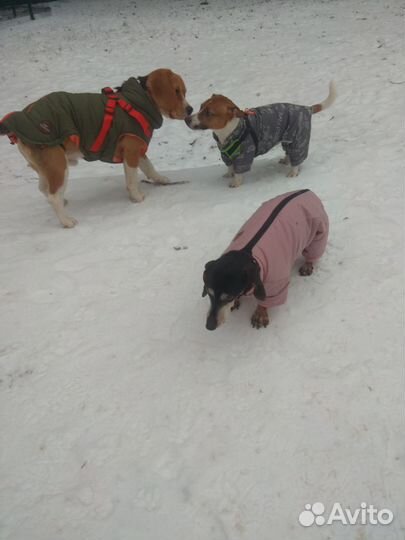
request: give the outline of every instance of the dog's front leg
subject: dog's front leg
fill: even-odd
[[[289,171],[286,176],[289,177],[297,177],[299,174],[299,167],[297,166],[291,166],[290,170]]]
[[[229,183],[229,187],[234,188],[239,187],[243,182],[243,176],[244,175],[235,173]]]
[[[230,178],[234,176],[234,172],[233,167],[231,164],[228,168],[227,172],[222,176],[225,178]]]
[[[146,155],[140,159],[139,166],[147,178],[147,179],[151,180],[155,183],[160,184],[165,184],[169,182],[168,178],[164,176],[159,174],[155,169],[153,165]]]
[[[141,192],[139,185],[138,172],[136,167],[132,167],[128,165],[128,164],[124,159],[124,167],[126,183],[127,188],[129,195],[130,200],[133,202],[142,202],[146,196]]]
[[[269,323],[269,318],[267,308],[263,306],[258,305],[256,309],[251,318],[251,323],[253,327],[254,328],[259,329],[263,327],[267,327]]]
[[[231,311],[238,310],[239,310],[241,303],[240,298],[236,298],[234,301],[232,308],[231,306]]]
[[[299,269],[299,274],[302,276],[309,276],[313,273],[314,267],[313,263],[309,261],[306,261]]]

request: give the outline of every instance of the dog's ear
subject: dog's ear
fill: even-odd
[[[212,267],[215,262],[214,260],[210,261],[205,264],[205,270],[203,274],[204,285],[202,293],[202,297],[205,297],[208,293],[208,292],[206,284],[207,269],[208,271],[210,267]]]
[[[208,262],[205,265],[205,269],[206,271],[210,269],[208,268],[212,268],[212,267],[216,261],[214,260],[212,260]]]
[[[260,274],[260,269],[259,265],[255,262],[254,265],[254,294],[255,298],[259,300],[264,301],[266,297],[266,293],[265,290]]]
[[[252,285],[254,288],[253,295],[254,293],[255,298],[261,301],[264,301],[266,297],[266,293],[260,274],[260,268],[258,264],[255,260],[251,260],[248,265],[246,269],[246,273],[247,281],[249,287]]]
[[[232,106],[234,107],[230,107],[230,109],[234,117],[240,118],[244,118],[246,116],[245,112],[240,109],[236,106]]]
[[[260,277],[260,272],[255,283],[254,294],[255,298],[263,302],[266,298],[266,294],[264,286],[262,281]]]

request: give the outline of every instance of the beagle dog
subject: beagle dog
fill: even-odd
[[[329,95],[323,102],[312,106],[303,106],[286,103],[278,103],[257,107],[243,111],[228,98],[222,95],[214,94],[201,105],[199,112],[186,118],[186,123],[191,129],[198,130],[211,129],[220,151],[222,159],[228,167],[228,172],[223,176],[231,178],[229,187],[239,187],[243,181],[243,174],[249,171],[255,157],[266,153],[277,144],[281,143],[286,155],[280,162],[291,166],[287,176],[291,177],[299,175],[299,167],[308,155],[311,127],[311,119],[312,115],[326,109],[332,105],[336,97],[335,85],[332,81],[329,86]]]
[[[140,203],[145,198],[139,187],[138,166],[153,183],[165,183],[169,180],[155,170],[146,153],[153,131],[162,125],[163,117],[183,120],[194,111],[186,99],[186,88],[181,76],[168,69],[156,69],[144,77],[130,78],[115,90],[106,87],[101,93],[82,93],[54,92],[41,98],[21,111],[9,113],[0,122],[0,134],[8,136],[11,143],[16,145],[28,163],[38,174],[40,191],[46,196],[63,227],[72,228],[78,222],[66,213],[64,197],[67,182],[69,165],[75,165],[80,157],[90,161],[99,160],[111,163],[123,163],[127,190],[131,201]]]

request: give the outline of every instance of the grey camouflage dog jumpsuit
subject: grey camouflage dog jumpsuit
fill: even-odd
[[[312,109],[309,107],[285,103],[277,103],[250,109],[252,113],[240,120],[238,126],[222,145],[214,133],[214,137],[221,152],[221,156],[226,165],[233,166],[234,173],[241,174],[249,171],[255,157],[266,153],[279,142],[288,156],[293,167],[300,165],[307,158],[310,138]]]

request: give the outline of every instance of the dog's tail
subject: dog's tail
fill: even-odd
[[[322,102],[311,106],[311,110],[312,114],[315,114],[324,110],[328,108],[333,104],[335,100],[337,95],[336,91],[336,87],[334,81],[332,80],[329,84],[329,93],[326,99]]]

